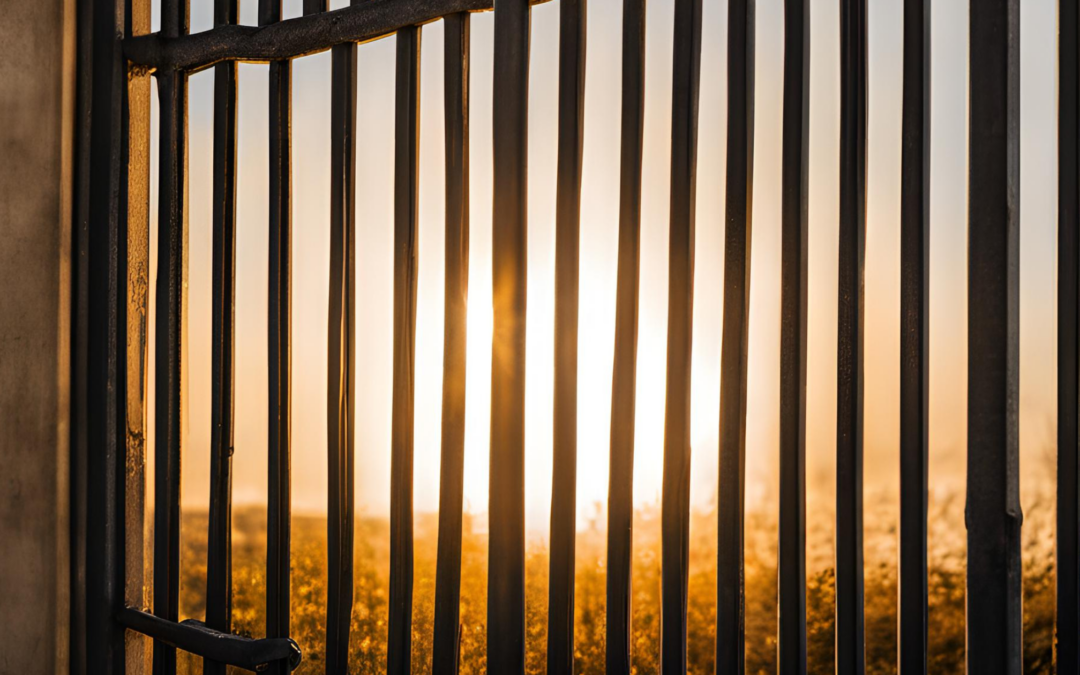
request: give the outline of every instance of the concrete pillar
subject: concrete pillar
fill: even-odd
[[[19,0],[1,3],[0,32],[0,610],[0,674],[66,673],[68,665],[69,605],[69,359],[71,300],[71,226],[73,145],[75,18],[74,0]]]

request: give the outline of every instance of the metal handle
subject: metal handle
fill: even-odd
[[[177,623],[134,608],[126,607],[118,615],[118,621],[126,627],[159,641],[199,656],[256,672],[263,672],[272,663],[288,659],[290,671],[296,669],[302,661],[302,653],[296,642],[290,638],[276,638],[254,639],[218,631],[207,626],[200,621],[192,619]]]

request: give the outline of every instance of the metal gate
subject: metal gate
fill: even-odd
[[[456,673],[464,447],[465,345],[469,226],[469,13],[495,9],[494,214],[488,670],[494,674],[524,673],[524,414],[530,0],[353,0],[345,9],[327,11],[327,0],[304,0],[304,17],[281,21],[281,0],[259,0],[259,27],[237,25],[237,0],[215,0],[215,28],[189,36],[187,0],[162,0],[161,32],[150,33],[150,0],[80,0],[75,351],[73,672],[97,674],[141,671],[136,633],[153,637],[153,673],[168,675],[176,670],[176,649],[204,656],[207,673],[223,673],[227,664],[282,673],[295,667],[302,655],[290,637],[290,446],[291,59],[332,49],[331,250],[328,354],[329,585],[325,653],[328,673],[346,673],[352,600],[354,403],[356,44],[397,34],[390,617],[387,672],[409,674],[412,602],[412,407],[417,293],[418,85],[421,25],[441,19],[446,24],[446,355],[444,385],[434,673]],[[970,7],[967,671],[980,674],[1021,672],[1021,513],[1019,503],[1019,0],[981,0]],[[269,465],[265,640],[230,635],[237,61],[267,62],[270,68]],[[901,188],[899,673],[927,672],[927,429],[928,429],[929,0],[905,0]],[[865,211],[866,210],[867,0],[841,0],[840,234],[837,380],[836,671],[841,675],[863,674],[862,435]],[[784,0],[778,673],[806,673],[805,416],[807,323],[809,0]],[[716,672],[742,673],[744,461],[752,192],[753,190],[754,0],[728,0],[728,131],[717,584]],[[675,0],[666,425],[662,497],[662,673],[686,673],[692,281],[702,0]],[[213,164],[212,465],[205,623],[178,620],[181,343],[186,208],[187,76],[215,67]],[[579,208],[581,194],[586,0],[560,0],[555,341],[554,494],[551,517],[548,673],[572,673],[575,533]],[[618,279],[608,504],[607,673],[629,674],[633,432],[645,69],[645,0],[624,0]],[[1080,673],[1080,492],[1078,492],[1079,20],[1076,2],[1059,2],[1058,513],[1057,513],[1057,673]],[[144,593],[145,420],[153,413],[157,428],[152,593]],[[149,166],[151,75],[160,95],[160,163]],[[160,173],[158,250],[151,253],[148,243],[150,171]],[[156,408],[146,410],[148,340],[156,349]],[[149,255],[159,260],[157,288],[149,289]],[[156,293],[156,325],[147,325],[149,293]]]

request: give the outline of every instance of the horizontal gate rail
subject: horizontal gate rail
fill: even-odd
[[[198,71],[223,61],[266,62],[291,59],[328,50],[337,44],[366,42],[387,36],[404,27],[425,24],[454,13],[490,11],[494,8],[493,0],[371,0],[363,3],[336,10],[285,20],[264,26],[222,25],[203,32],[176,37],[158,33],[124,39],[124,54],[132,63],[158,70],[172,69]],[[530,4],[540,4],[549,0],[530,0]]]
[[[302,657],[298,645],[290,638],[253,639],[221,632],[208,627],[202,622],[190,619],[177,623],[137,609],[124,608],[117,617],[118,622],[125,627],[153,638],[156,642],[174,649],[181,649],[214,662],[236,666],[258,672],[264,671],[270,664],[283,663],[288,666],[288,671],[294,670],[300,665]]]

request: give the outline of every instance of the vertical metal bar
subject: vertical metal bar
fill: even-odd
[[[863,481],[863,462],[864,298],[866,144],[867,71],[866,66],[866,0],[841,0],[841,82],[838,325],[837,389],[836,624],[836,666],[838,675],[862,675],[865,669],[862,513]]]
[[[180,469],[182,438],[182,347],[185,304],[186,185],[187,143],[187,74],[181,71],[163,71],[157,74],[160,100],[159,233],[156,330],[155,493],[154,564],[154,614],[162,618],[177,622],[179,609]],[[174,38],[187,33],[188,25],[187,0],[164,0],[162,7],[162,35]],[[155,641],[153,663],[154,675],[168,675],[176,672],[176,648]]]
[[[215,66],[213,173],[213,218],[211,422],[211,461],[207,572],[206,624],[225,633],[231,631],[232,573],[231,566],[231,526],[232,461],[234,432],[234,310],[235,288],[237,99],[237,65],[228,61]],[[215,26],[237,24],[239,0],[215,0]],[[225,664],[205,659],[203,668],[206,675],[225,675]]]
[[[326,675],[344,675],[348,674],[349,640],[353,602],[353,557],[355,494],[354,426],[355,380],[355,204],[357,45],[349,43],[332,48],[331,99],[331,152],[330,265],[328,289],[328,397],[327,401],[328,475],[328,571],[326,653]]]
[[[716,622],[716,672],[743,674],[745,649],[744,549],[745,440],[748,335],[750,304],[754,141],[754,59],[755,0],[731,0],[728,5],[728,103],[724,292],[720,396],[717,611]]]
[[[927,519],[929,337],[930,115],[930,0],[904,0],[904,23],[901,201],[900,461],[900,537],[898,602],[899,624],[898,671],[900,675],[919,675],[927,673],[928,623]]]
[[[667,371],[662,506],[662,550],[661,675],[685,674],[687,666],[687,608],[690,466],[691,369],[698,106],[699,96],[702,0],[675,0],[672,115]]]
[[[276,61],[269,64],[269,158],[268,375],[268,499],[266,605],[266,634],[268,638],[290,636],[291,459],[291,237],[292,233],[291,170],[291,61]],[[259,26],[265,26],[281,20],[281,0],[259,0]],[[279,662],[273,668],[284,675],[288,666]]]
[[[440,471],[440,493],[432,675],[457,675],[459,662],[461,562],[466,385],[467,317],[469,258],[469,74],[470,18],[466,12],[444,17],[444,83],[446,184],[444,353],[442,403],[442,441]]]
[[[808,247],[808,174],[810,63],[810,9],[808,0],[785,0],[785,34],[782,137],[782,183],[780,413],[778,591],[778,674],[783,675],[804,675],[807,671],[806,581],[806,389],[808,300],[807,293]]]
[[[416,312],[418,261],[418,199],[420,56],[420,28],[415,26],[399,29],[396,40],[395,187],[393,396],[392,405],[391,527],[389,618],[387,668],[389,675],[408,675],[411,671],[411,640],[413,573],[413,445]]]
[[[1019,214],[1020,207],[1019,108],[1019,0],[985,0],[970,15],[970,47],[968,243],[968,437],[966,518],[967,528],[967,670],[972,673],[1020,673],[1022,668],[1022,613],[1020,540],[1022,515],[1019,499],[1018,417],[1019,362]]]
[[[490,466],[487,666],[490,673],[523,674],[525,669],[524,528],[524,458],[527,237],[527,155],[530,24],[529,0],[495,0],[493,146],[493,311]]]
[[[587,0],[564,0],[560,5],[558,156],[556,211],[553,463],[550,539],[547,668],[549,675],[572,675],[574,668],[574,607],[577,459],[578,299],[581,179],[584,124]]]
[[[90,434],[89,408],[91,395],[89,347],[90,325],[90,243],[91,165],[91,137],[108,128],[92,124],[91,112],[95,102],[94,95],[105,90],[91,88],[95,64],[95,6],[85,2],[77,5],[76,126],[74,157],[72,254],[71,395],[71,422],[70,513],[71,527],[70,618],[70,675],[88,675],[88,590],[87,565],[94,552],[87,548],[88,532],[87,511],[98,506],[90,503],[88,482]],[[97,540],[99,555],[103,550],[103,540]],[[108,230],[103,230],[99,238],[105,237]],[[115,25],[109,35],[116,35]]]
[[[1058,268],[1058,444],[1056,561],[1057,589],[1055,640],[1056,673],[1080,673],[1080,463],[1078,459],[1078,407],[1080,403],[1080,321],[1078,310],[1080,306],[1080,127],[1080,13],[1076,2],[1058,2],[1059,40],[1059,82],[1058,103],[1059,107]]]
[[[80,36],[89,51],[93,87],[84,93],[91,114],[86,128],[84,173],[79,184],[86,187],[85,274],[85,303],[79,309],[80,323],[87,328],[84,390],[76,393],[85,412],[86,488],[87,498],[85,584],[85,672],[117,674],[125,673],[124,631],[112,618],[125,602],[124,556],[125,506],[125,417],[126,350],[120,343],[126,278],[125,259],[120,255],[127,232],[127,200],[123,198],[128,178],[126,136],[127,130],[127,70],[119,37],[127,33],[126,3],[120,0],[96,2],[88,15],[90,32]]]
[[[126,273],[126,299],[121,304],[118,325],[122,327],[125,346],[121,370],[125,373],[123,423],[125,442],[123,500],[125,605],[149,607],[152,591],[147,583],[146,510],[146,452],[149,327],[148,320],[150,273],[150,127],[151,87],[150,74],[146,69],[132,68],[128,70],[124,136],[126,180],[122,182],[121,198],[126,209],[126,236],[121,238],[120,258]],[[140,672],[150,670],[152,649],[141,636],[125,633],[125,658],[128,666]],[[151,10],[149,2],[131,2],[128,11],[128,35],[145,35],[151,31]]]
[[[643,145],[645,51],[645,0],[623,0],[622,62],[622,100],[619,233],[610,444],[607,545],[606,672],[610,675],[630,675],[631,644],[630,640],[633,503],[633,482],[640,242],[642,153]]]

